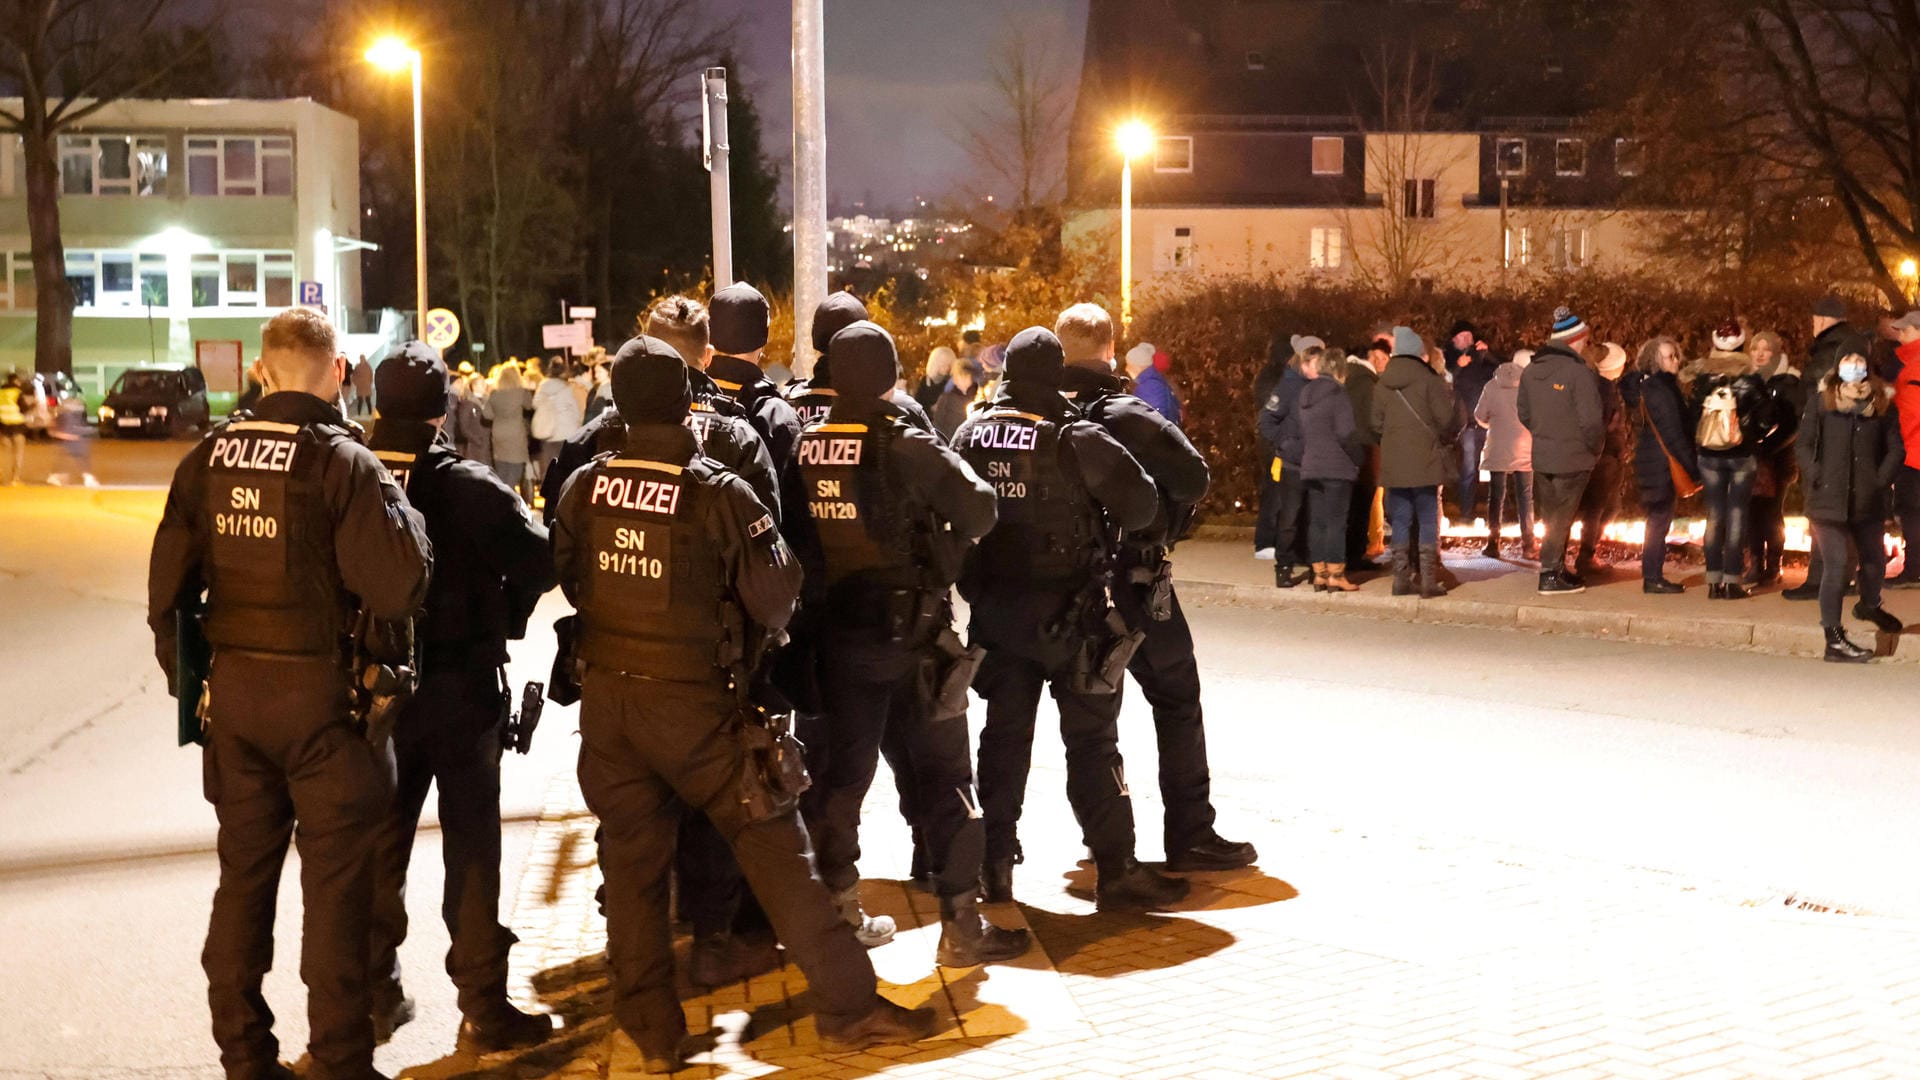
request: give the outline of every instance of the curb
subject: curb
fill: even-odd
[[[1185,596],[1212,602],[1274,609],[1346,614],[1397,621],[1521,630],[1656,645],[1681,645],[1817,659],[1824,654],[1824,639],[1820,627],[1668,615],[1638,615],[1625,612],[1447,598],[1427,599],[1362,592],[1333,595],[1302,588],[1284,589],[1176,578],[1177,585]],[[1879,662],[1920,667],[1920,649],[1897,650],[1881,635],[1875,634]]]

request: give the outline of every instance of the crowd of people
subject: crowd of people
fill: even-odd
[[[1254,548],[1274,555],[1276,586],[1352,591],[1351,575],[1380,569],[1371,558],[1383,548],[1389,557],[1394,595],[1443,596],[1449,583],[1440,548],[1443,490],[1461,522],[1475,522],[1485,506],[1485,557],[1499,558],[1510,506],[1523,560],[1539,559],[1539,594],[1576,594],[1607,568],[1598,548],[1631,476],[1646,523],[1640,565],[1643,591],[1662,596],[1686,591],[1666,574],[1669,535],[1680,500],[1698,495],[1706,518],[1702,545],[1709,600],[1741,600],[1781,581],[1788,491],[1797,481],[1812,540],[1808,576],[1784,596],[1818,602],[1830,661],[1865,662],[1875,651],[1847,637],[1843,609],[1887,635],[1903,626],[1882,604],[1883,589],[1920,587],[1910,544],[1920,532],[1920,310],[1883,321],[1876,336],[1852,328],[1843,299],[1829,295],[1810,311],[1811,344],[1804,357],[1789,354],[1781,334],[1729,319],[1712,329],[1708,355],[1690,360],[1674,336],[1654,336],[1630,355],[1621,345],[1599,342],[1583,318],[1563,307],[1540,329],[1535,345],[1499,358],[1469,321],[1457,323],[1437,347],[1409,326],[1380,325],[1350,352],[1307,334],[1275,339],[1259,381],[1262,485]],[[1887,580],[1889,517],[1908,547],[1899,575]]]

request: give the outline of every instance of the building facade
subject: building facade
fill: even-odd
[[[244,357],[257,354],[261,324],[272,314],[305,300],[323,305],[344,330],[360,306],[360,208],[358,126],[352,118],[303,100],[126,100],[107,106],[58,139],[61,220],[68,280],[74,290],[74,373],[85,391],[98,394],[127,366],[194,364],[198,342],[239,342]],[[22,149],[17,135],[0,143],[0,367],[32,367],[36,287],[31,257]]]

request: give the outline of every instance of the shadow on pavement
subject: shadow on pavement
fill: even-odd
[[[1105,978],[1168,968],[1217,953],[1237,941],[1231,933],[1200,921],[1167,914],[1097,913],[1085,915],[1055,912],[1023,906],[1022,910],[1039,943],[1060,973]]]

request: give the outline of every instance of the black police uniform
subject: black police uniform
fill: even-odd
[[[1178,427],[1134,394],[1102,364],[1075,363],[1063,372],[1063,391],[1089,421],[1102,427],[1138,461],[1159,488],[1157,511],[1150,525],[1124,534],[1118,547],[1112,599],[1127,625],[1145,637],[1127,666],[1152,709],[1158,746],[1159,784],[1165,808],[1163,840],[1171,869],[1223,869],[1252,862],[1252,846],[1225,842],[1215,833],[1198,666],[1191,632],[1173,585],[1169,555],[1193,507],[1206,492],[1210,478],[1205,460]]]
[[[376,390],[382,417],[370,444],[422,515],[436,554],[436,568],[416,630],[421,682],[393,728],[398,784],[392,811],[378,845],[372,951],[376,1018],[405,1019],[398,950],[407,935],[406,876],[417,825],[430,786],[437,788],[446,869],[441,913],[451,937],[445,967],[458,990],[463,1048],[484,1052],[543,1037],[551,1026],[544,1016],[528,1020],[507,1002],[508,951],[517,938],[499,922],[501,835],[499,793],[504,721],[509,705],[503,668],[508,659],[506,640],[521,638],[538,598],[555,584],[547,534],[516,495],[483,464],[462,459],[418,413],[441,411],[412,408],[402,377],[437,385],[435,395],[444,401],[445,371],[429,353],[410,370],[406,351],[381,365]]]
[[[720,392],[733,398],[766,446],[776,472],[783,471],[790,460],[802,426],[797,414],[781,393],[752,362],[735,356],[716,354],[709,363],[705,374]]]
[[[987,833],[987,899],[1010,898],[1010,867],[1019,857],[1017,825],[1024,797],[1039,695],[1048,686],[1059,708],[1068,769],[1068,798],[1095,859],[1103,891],[1146,873],[1134,862],[1134,823],[1116,736],[1120,696],[1075,691],[1072,664],[1088,638],[1100,632],[1106,609],[1101,533],[1105,528],[1138,529],[1150,524],[1159,506],[1153,482],[1122,446],[1097,425],[1084,422],[1059,393],[1059,345],[1049,332],[1024,330],[1009,347],[1008,374],[988,407],[973,414],[955,432],[953,446],[997,490],[999,521],[970,555],[960,589],[971,605],[971,642],[988,650],[974,687],[989,703],[980,742],[979,786]],[[1049,343],[1041,377],[1028,377],[1026,357],[1036,334]]]
[[[148,611],[162,668],[174,677],[177,615],[205,594],[204,633],[214,652],[205,703],[204,794],[217,810],[220,872],[204,955],[215,1038],[229,1078],[276,1075],[278,1046],[260,984],[272,963],[274,910],[282,864],[297,822],[303,901],[301,975],[309,990],[311,1078],[362,1080],[372,1075],[373,1028],[367,966],[373,847],[394,789],[390,745],[373,745],[349,715],[348,641],[358,607],[383,618],[405,618],[415,613],[427,589],[432,553],[421,519],[333,404],[304,393],[280,392],[262,398],[254,412],[218,427],[183,459],[175,474],[151,556]]]

